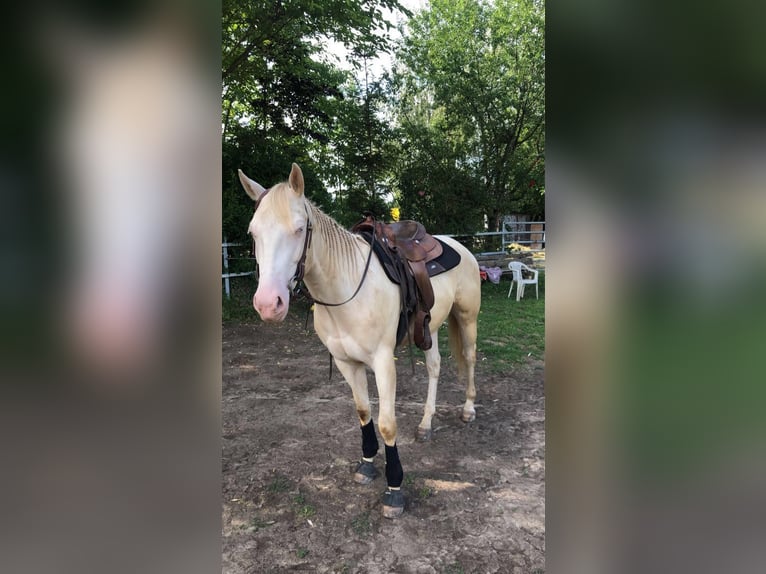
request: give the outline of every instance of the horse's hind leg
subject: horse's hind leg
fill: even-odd
[[[449,317],[449,339],[453,357],[457,361],[459,378],[465,380],[466,388],[466,400],[462,409],[461,418],[464,422],[472,422],[475,418],[475,411],[474,402],[476,397],[475,374],[477,327],[477,320],[476,315],[457,309]]]
[[[343,361],[335,359],[336,364],[351,388],[362,432],[362,457],[355,471],[354,480],[361,484],[369,484],[379,475],[374,466],[373,460],[378,451],[379,446],[376,435],[370,409],[367,378],[365,366],[361,363]]]
[[[463,349],[463,359],[465,363],[464,369],[466,380],[466,398],[461,417],[464,422],[470,422],[474,420],[476,415],[474,403],[476,397],[475,376],[476,348],[476,321],[461,329],[461,334]]]
[[[441,358],[438,347],[438,331],[431,333],[434,343],[428,351],[425,351],[425,356],[429,380],[427,397],[425,405],[423,417],[416,431],[416,439],[422,441],[426,441],[430,439],[432,435],[432,418],[435,413],[436,396],[440,369]]]

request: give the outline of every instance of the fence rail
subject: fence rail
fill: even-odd
[[[249,276],[255,276],[255,260],[254,256],[233,256],[229,253],[231,248],[243,248],[249,246],[244,243],[236,243],[224,241],[222,244],[222,264],[223,268],[222,279],[224,283],[224,288],[227,299],[231,294],[230,278]],[[254,269],[247,271],[230,271],[230,261],[249,261]]]
[[[505,224],[506,230],[495,232],[483,232],[471,234],[455,234],[449,235],[464,245],[475,255],[507,254],[512,251],[512,245],[517,245],[528,248],[530,252],[540,252],[545,250],[545,238],[546,226],[544,221],[533,221],[531,222],[516,222],[509,224]]]
[[[454,234],[448,235],[467,247],[474,255],[493,255],[510,254],[513,250],[513,246],[517,245],[527,249],[530,253],[541,252],[545,250],[545,236],[546,226],[544,221],[534,221],[532,222],[516,222],[504,225],[504,231],[494,232],[484,232],[469,234]],[[231,290],[230,278],[256,276],[255,263],[251,244],[225,241],[222,244],[222,278],[226,296],[230,298]]]

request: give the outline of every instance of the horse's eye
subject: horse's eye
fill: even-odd
[[[305,227],[301,226],[297,228],[295,232],[297,236],[298,235],[303,233],[304,228]]]

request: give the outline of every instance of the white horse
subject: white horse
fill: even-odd
[[[301,275],[316,304],[314,314],[315,329],[351,388],[362,430],[363,455],[355,475],[356,482],[367,484],[377,475],[373,462],[378,446],[371,414],[365,365],[374,371],[379,400],[379,429],[385,443],[387,488],[383,500],[383,515],[390,518],[400,515],[404,508],[404,498],[400,490],[403,474],[396,445],[397,427],[395,416],[396,376],[394,355],[400,304],[400,288],[388,279],[377,257],[371,257],[371,246],[360,236],[346,230],[305,198],[302,172],[297,164],[293,164],[288,180],[267,190],[240,171],[239,176],[245,191],[256,203],[256,210],[249,226],[260,271],[258,287],[253,300],[254,307],[265,322],[284,321],[288,311],[291,288]],[[430,439],[440,365],[437,332],[440,325],[448,319],[450,349],[457,362],[459,374],[466,381],[466,397],[461,419],[467,423],[475,418],[475,392],[474,376],[477,321],[481,299],[479,270],[476,260],[466,248],[451,238],[440,236],[440,240],[459,252],[460,262],[455,268],[431,278],[435,297],[430,326],[433,345],[425,354],[429,379],[428,393],[423,416],[416,433],[420,440]]]

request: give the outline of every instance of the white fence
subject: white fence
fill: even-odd
[[[232,257],[230,254],[230,248],[243,247],[247,245],[243,243],[233,243],[224,241],[222,244],[222,266],[223,270],[222,275],[226,297],[229,298],[231,293],[230,278],[249,276],[255,276],[255,259],[253,256],[247,257]],[[253,264],[253,270],[241,272],[230,272],[229,269],[230,268],[229,263],[232,259],[251,260]]]
[[[532,252],[545,251],[545,234],[546,226],[544,221],[522,222],[504,222],[503,230],[498,232],[483,232],[471,234],[457,234],[449,235],[462,243],[477,255],[507,254],[511,252],[511,245],[515,244],[526,247]],[[231,249],[249,247],[248,243],[234,243],[223,241],[222,246],[222,278],[227,298],[230,297],[231,291],[230,279],[236,277],[255,276],[255,260],[249,248],[247,256],[237,255],[231,255]],[[230,272],[229,262],[233,260],[244,260],[252,262],[252,270],[246,271]]]
[[[475,255],[506,254],[511,252],[511,245],[516,244],[527,248],[532,252],[540,252],[545,250],[545,240],[546,226],[545,221],[524,221],[514,222],[504,221],[503,230],[498,232],[483,232],[471,234],[454,234],[449,236],[461,242]]]

